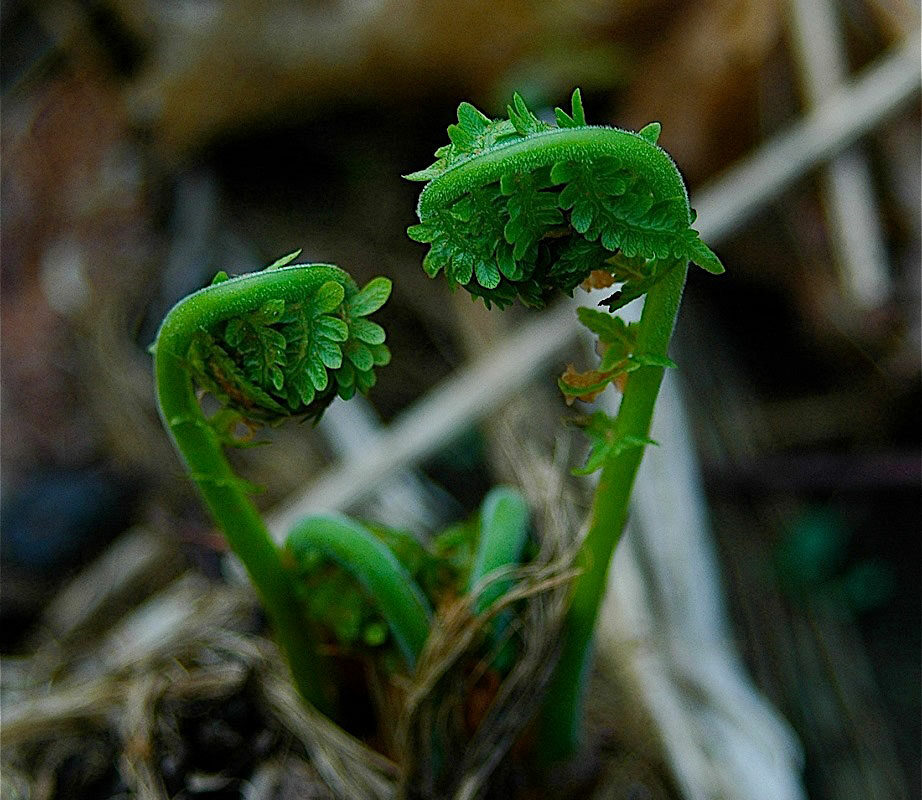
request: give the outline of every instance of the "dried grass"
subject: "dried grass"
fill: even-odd
[[[133,798],[164,800],[169,796],[161,768],[173,748],[182,748],[176,710],[200,702],[221,703],[243,694],[258,705],[266,725],[282,744],[256,770],[244,789],[247,797],[269,800],[288,796],[372,800],[449,797],[465,800],[484,797],[503,769],[510,770],[506,757],[536,714],[536,702],[553,668],[572,562],[574,521],[573,504],[565,495],[559,467],[532,459],[517,459],[518,483],[525,487],[535,510],[541,550],[533,563],[490,579],[512,579],[515,587],[482,616],[474,616],[466,597],[441,609],[415,676],[386,695],[391,699],[393,759],[385,758],[303,703],[288,680],[286,669],[273,643],[253,633],[256,603],[248,590],[214,584],[188,573],[110,627],[77,640],[59,639],[42,642],[33,658],[20,661],[4,683],[3,744],[3,796],[42,799],[63,796],[57,783],[61,765],[75,758],[95,770],[117,763],[118,776]],[[508,677],[491,690],[473,729],[465,700],[488,671],[490,660],[483,657],[484,629],[501,612],[511,615],[506,630],[520,654]],[[196,779],[219,781],[220,774]]]

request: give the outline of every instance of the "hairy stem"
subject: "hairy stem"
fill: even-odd
[[[633,447],[613,456],[604,464],[594,499],[590,528],[578,554],[577,567],[582,570],[575,581],[564,633],[560,658],[543,705],[539,746],[548,760],[567,758],[575,752],[580,742],[583,699],[598,611],[605,593],[610,562],[626,522],[630,493],[643,453],[643,447]],[[647,293],[635,351],[637,355],[666,356],[687,274],[687,268],[674,268]],[[663,375],[662,367],[646,366],[629,375],[614,428],[614,438],[632,436],[642,439],[648,436],[656,400]]]

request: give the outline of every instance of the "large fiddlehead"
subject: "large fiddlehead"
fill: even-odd
[[[540,307],[559,291],[569,294],[596,270],[624,286],[604,302],[613,310],[645,292],[668,272],[691,261],[712,272],[723,271],[719,261],[691,227],[693,218],[683,180],[669,156],[656,143],[661,126],[653,122],[638,133],[587,124],[578,90],[573,93],[571,113],[556,109],[558,128],[536,117],[517,94],[507,119],[491,120],[467,102],[458,107],[458,123],[448,128],[450,143],[436,151],[437,161],[428,168],[405,177],[426,182],[416,209],[421,222],[408,230],[411,238],[431,245],[422,265],[431,277],[443,270],[449,282],[502,307],[519,297],[525,304]]]
[[[584,473],[601,469],[589,530],[577,556],[580,572],[574,584],[559,664],[545,701],[540,741],[547,757],[572,754],[578,742],[582,695],[597,613],[604,593],[611,557],[625,523],[630,492],[646,443],[664,367],[673,365],[666,355],[690,262],[716,274],[724,270],[718,258],[698,237],[684,182],[672,159],[656,144],[661,126],[654,122],[637,132],[587,125],[578,89],[573,93],[570,112],[556,108],[556,126],[536,117],[517,94],[506,119],[492,120],[467,103],[459,105],[457,123],[448,128],[450,143],[436,151],[437,162],[407,178],[427,181],[418,202],[419,223],[408,230],[409,237],[431,245],[422,265],[432,278],[443,271],[451,287],[461,286],[487,303],[504,307],[516,299],[540,309],[559,291],[570,295],[577,286],[615,289],[602,303],[612,312],[638,297],[645,297],[641,321],[631,327],[601,311],[581,310],[580,320],[599,336],[602,361],[598,369],[582,374],[570,368],[560,380],[566,396],[589,400],[617,378],[624,392],[616,420],[596,411],[586,427],[593,443]]]
[[[344,270],[328,265],[288,265],[298,254],[291,254],[262,271],[231,278],[220,272],[212,285],[185,298],[172,309],[163,322],[153,347],[157,392],[161,417],[208,507],[259,592],[302,695],[320,708],[331,707],[315,650],[280,553],[248,496],[249,485],[233,473],[222,448],[236,443],[235,432],[240,425],[275,423],[289,417],[318,418],[336,395],[346,398],[369,389],[375,382],[374,368],[389,361],[383,328],[366,318],[384,304],[390,293],[390,280],[377,277],[361,290]],[[198,399],[198,390],[208,391],[220,402],[220,410],[206,418]]]

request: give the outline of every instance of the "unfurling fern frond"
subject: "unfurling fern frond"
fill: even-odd
[[[529,306],[542,307],[557,293],[571,294],[577,286],[613,289],[602,303],[610,313],[639,297],[645,297],[640,322],[631,326],[601,310],[580,308],[580,321],[598,337],[599,365],[583,373],[570,366],[558,382],[567,400],[591,401],[611,383],[624,393],[615,419],[599,411],[583,420],[590,444],[587,462],[576,474],[601,471],[589,528],[575,561],[581,572],[574,582],[560,656],[544,702],[538,734],[543,758],[554,759],[572,755],[579,741],[581,703],[593,636],[611,558],[625,522],[631,489],[649,434],[653,410],[665,368],[674,366],[667,353],[690,262],[714,274],[725,271],[719,259],[699,238],[684,181],[670,156],[657,145],[661,126],[654,122],[637,132],[588,125],[578,89],[572,94],[570,111],[555,109],[556,128],[532,113],[517,94],[505,119],[491,120],[466,103],[458,108],[458,123],[449,127],[450,144],[436,151],[437,162],[408,179],[426,181],[417,205],[418,223],[407,230],[411,239],[431,245],[423,266],[431,277],[443,271],[452,287],[460,285],[489,305],[507,306],[517,298]]]
[[[232,278],[220,272],[211,285],[183,299],[166,315],[153,346],[158,400],[162,420],[215,519],[259,591],[301,694],[320,709],[332,708],[332,698],[312,633],[306,628],[289,570],[249,497],[250,485],[235,474],[223,451],[224,446],[241,444],[234,434],[242,421],[247,427],[294,417],[318,418],[337,395],[346,398],[375,384],[374,369],[390,360],[382,327],[367,318],[388,299],[392,284],[386,278],[375,278],[361,290],[346,272],[332,265],[292,264],[298,252],[279,259],[264,270]],[[196,390],[208,391],[222,407],[206,419]]]
[[[720,262],[691,226],[694,218],[682,178],[669,156],[656,143],[660,126],[654,122],[637,133],[587,124],[578,89],[572,96],[570,113],[556,108],[557,128],[534,116],[518,94],[508,110],[508,119],[491,120],[466,102],[458,108],[458,123],[448,127],[450,144],[438,149],[434,165],[405,177],[428,182],[421,194],[417,210],[420,223],[407,230],[412,239],[431,245],[423,266],[432,278],[442,270],[452,286],[462,285],[474,295],[503,307],[517,297],[527,304],[541,308],[558,290],[569,294],[594,271],[608,271],[621,288],[605,302],[614,309],[643,294],[674,265],[692,262],[715,274],[724,271]],[[624,258],[638,262],[635,274],[626,277],[617,265]]]
[[[286,291],[266,299],[257,293],[258,301],[246,309],[233,308],[233,314],[196,327],[183,356],[196,384],[213,395],[223,407],[235,411],[244,421],[275,422],[290,416],[318,418],[337,395],[347,400],[358,391],[365,394],[375,383],[374,367],[387,364],[390,358],[383,328],[366,318],[385,302],[390,292],[390,280],[377,277],[360,290],[347,273],[328,265],[280,265],[278,261],[264,272],[220,280],[200,293],[200,304],[211,293],[233,294],[241,284],[255,285],[259,274],[280,285],[294,276],[310,277],[299,292]]]

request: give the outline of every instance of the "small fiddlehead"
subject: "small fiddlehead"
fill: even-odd
[[[340,645],[351,651],[362,647],[363,625],[373,638],[364,642],[367,652],[374,652],[387,641],[378,631],[378,618],[384,621],[408,671],[413,672],[428,634],[434,605],[463,591],[472,597],[472,611],[480,616],[511,587],[512,579],[503,574],[519,564],[529,532],[529,510],[523,497],[512,488],[496,487],[487,494],[476,519],[453,525],[424,544],[411,534],[377,525],[365,525],[337,515],[312,516],[299,521],[290,532],[286,544],[286,560],[296,564],[298,593],[303,594],[310,616],[319,627],[329,630]],[[490,626],[490,638],[495,644],[509,616],[501,612],[499,622]],[[361,585],[363,600],[360,612],[351,582]],[[341,603],[321,601],[333,591]],[[318,588],[316,602],[311,587]],[[343,582],[344,572],[352,581]],[[330,571],[331,561],[338,569]]]
[[[390,291],[390,281],[378,277],[360,290],[345,271],[330,265],[290,265],[295,253],[258,272],[231,278],[220,272],[214,283],[179,302],[164,319],[153,348],[160,415],[214,518],[246,568],[263,601],[302,695],[320,708],[329,708],[328,698],[310,638],[279,551],[248,496],[248,485],[233,473],[222,446],[236,443],[233,434],[239,423],[274,423],[292,416],[317,418],[335,397],[367,390],[374,382],[374,366],[388,362],[383,328],[365,318],[385,303]],[[209,391],[220,402],[221,410],[206,419],[198,400],[197,390]]]
[[[227,295],[243,290],[255,305],[209,325],[200,325],[191,338],[185,357],[187,365],[197,385],[211,393],[225,409],[235,412],[243,419],[255,422],[277,422],[287,417],[318,418],[337,395],[348,400],[357,390],[366,393],[375,383],[374,367],[389,363],[384,329],[366,317],[379,308],[390,294],[390,280],[377,277],[361,290],[347,274],[336,267],[313,265],[314,280],[325,278],[310,294],[293,295],[282,292],[263,297],[259,285],[274,271],[287,282],[295,271],[305,266],[285,267],[285,258],[262,273],[228,280]],[[220,286],[225,277],[222,272],[212,287]],[[206,298],[218,296],[213,291]]]
[[[503,487],[496,487],[489,492],[483,502],[480,513],[480,531],[476,550],[468,581],[468,592],[477,593],[474,605],[474,612],[481,615],[510,588],[509,579],[496,580],[481,587],[481,582],[491,574],[519,564],[529,531],[529,509],[522,495],[514,489]]]
[[[511,578],[496,576],[520,564],[529,533],[530,512],[524,497],[516,490],[506,487],[496,487],[489,492],[483,502],[480,512],[478,541],[468,581],[467,590],[474,598],[474,613],[483,614],[512,587]],[[514,650],[508,641],[501,643],[512,614],[507,610],[502,612],[488,630],[494,646],[500,646],[492,665],[502,674],[508,671],[514,659]]]
[[[383,618],[387,621],[398,648],[409,671],[413,671],[428,635],[433,611],[420,587],[384,542],[367,528],[345,517],[327,515],[306,518],[297,523],[289,534],[286,547],[296,562],[302,562],[315,552],[332,559],[359,581],[372,597]]]
[[[654,406],[665,367],[673,366],[667,353],[690,262],[712,273],[724,272],[722,264],[692,227],[695,218],[682,177],[671,158],[656,144],[661,126],[653,122],[637,133],[587,124],[578,89],[572,95],[570,113],[556,108],[556,127],[536,117],[516,94],[506,119],[491,120],[468,103],[458,106],[458,123],[448,127],[450,143],[436,151],[437,162],[407,178],[427,181],[417,204],[418,223],[407,230],[410,238],[431,245],[422,265],[431,278],[443,271],[452,289],[460,285],[487,303],[504,307],[516,299],[540,309],[557,291],[570,295],[579,284],[591,288],[617,287],[602,303],[611,312],[640,297],[645,297],[641,321],[631,327],[601,311],[580,310],[581,321],[599,336],[602,362],[597,369],[583,374],[569,368],[559,382],[568,399],[591,400],[613,381],[624,391],[617,419],[596,411],[585,427],[593,442],[584,474],[601,469],[588,532],[576,557],[580,573],[574,582],[559,661],[544,704],[539,742],[546,758],[570,756],[579,742],[582,697],[597,614],[606,587],[609,564],[626,519],[629,495],[648,437]]]

